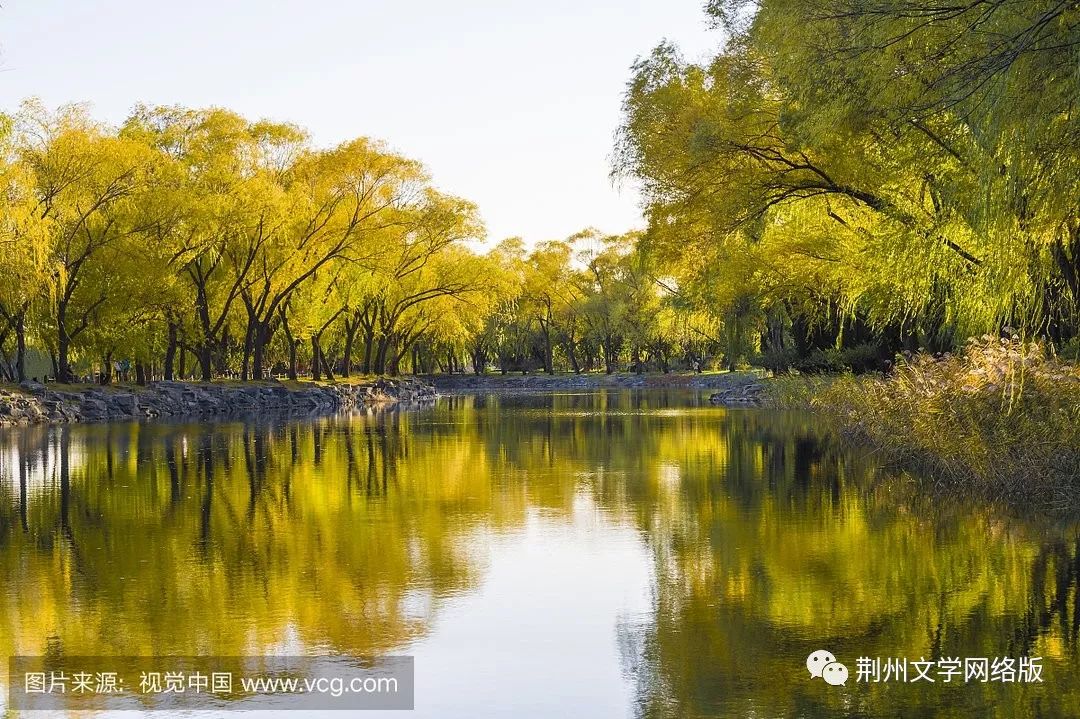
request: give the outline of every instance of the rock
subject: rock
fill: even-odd
[[[0,426],[35,423],[126,421],[168,416],[216,417],[271,412],[314,414],[354,410],[368,405],[432,401],[438,396],[433,386],[413,377],[393,380],[383,379],[367,384],[312,384],[296,390],[280,384],[224,385],[160,382],[132,391],[95,387],[75,392],[50,390],[47,386],[36,383],[24,383],[19,393],[0,388]]]
[[[102,421],[108,418],[109,412],[108,406],[105,401],[94,395],[88,395],[82,399],[78,410],[82,421],[95,422]]]
[[[710,397],[710,402],[717,405],[737,407],[744,406],[760,406],[764,400],[764,385],[754,382],[748,382],[713,393]]]

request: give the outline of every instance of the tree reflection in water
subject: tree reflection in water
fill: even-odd
[[[805,416],[715,409],[684,393],[626,392],[552,396],[451,398],[430,409],[303,421],[263,418],[246,423],[38,427],[0,433],[0,647],[8,654],[254,654],[285,650],[361,656],[405,651],[430,629],[445,600],[481,591],[491,536],[520,529],[531,511],[567,521],[583,495],[611,521],[635,529],[653,559],[652,609],[646,616],[612,617],[640,717],[736,716],[1074,716],[1080,715],[1078,659],[1080,547],[1075,529],[920,495],[909,481],[884,477]],[[862,657],[1043,656],[1042,686],[987,684],[856,684],[855,658]],[[845,688],[808,681],[803,660],[825,647],[847,664],[853,676]]]

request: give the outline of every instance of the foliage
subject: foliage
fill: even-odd
[[[511,237],[484,253],[475,248],[485,235],[477,206],[435,189],[422,164],[366,137],[319,149],[296,125],[244,118],[223,108],[138,107],[119,128],[104,126],[76,105],[49,112],[34,100],[0,123],[0,180],[4,186],[0,247],[0,371],[5,379],[24,379],[28,347],[50,355],[57,378],[91,375],[108,383],[115,367],[133,366],[137,377],[262,378],[269,374],[334,378],[360,372],[659,371],[758,364],[779,373],[873,372],[898,351],[954,352],[967,338],[1014,327],[1072,357],[1080,331],[1080,145],[1075,2],[992,0],[959,6],[867,0],[711,0],[705,10],[727,39],[713,57],[689,63],[667,42],[636,62],[626,90],[614,172],[642,187],[646,229],[612,237],[591,229],[531,246]]]
[[[443,297],[463,298],[484,286],[477,258],[463,250],[463,243],[484,235],[474,205],[436,192],[419,163],[389,152],[381,143],[361,138],[324,151],[311,146],[302,130],[291,125],[249,121],[225,110],[139,107],[119,130],[94,122],[81,107],[66,107],[53,114],[31,100],[3,131],[4,224],[0,241],[12,249],[0,258],[0,346],[8,379],[25,379],[24,359],[29,344],[50,353],[55,377],[67,381],[94,371],[106,383],[121,360],[133,363],[139,380],[180,375],[260,377],[275,369],[295,377],[308,340],[313,375],[337,367],[349,374],[351,343],[363,325],[364,371],[394,371],[419,334],[431,327],[430,302]],[[345,352],[340,362],[328,357],[334,350]]]
[[[333,379],[352,374],[475,370],[614,371],[628,365],[636,370],[699,366],[720,348],[716,323],[661,277],[659,261],[636,233],[608,238],[593,230],[531,247],[511,238],[482,255],[471,248],[485,234],[476,205],[434,189],[421,163],[392,153],[380,142],[361,137],[329,149],[313,148],[303,130],[290,124],[251,121],[227,110],[139,106],[118,129],[94,121],[81,106],[51,112],[32,100],[0,130],[0,174],[7,190],[0,240],[8,250],[0,258],[0,364],[5,380],[26,379],[25,358],[32,348],[49,354],[54,376],[67,382],[91,374],[104,384],[133,368],[136,379],[185,377],[259,379],[271,374]]]
[[[706,7],[714,21],[728,31],[728,42],[712,59],[686,62],[675,47],[665,42],[636,64],[625,95],[625,115],[616,150],[616,173],[642,184],[649,226],[644,240],[668,266],[684,293],[725,321],[729,346],[739,355],[762,336],[762,362],[783,368],[792,347],[815,368],[836,369],[832,351],[877,341],[887,356],[902,349],[953,350],[969,337],[1010,325],[1063,346],[1080,332],[1078,266],[1080,251],[1078,77],[1075,67],[1077,7],[1072,3],[992,1],[959,5],[852,0],[717,0]]]

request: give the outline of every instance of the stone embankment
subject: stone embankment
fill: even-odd
[[[732,406],[758,406],[765,401],[765,386],[756,374],[748,372],[728,373],[676,374],[584,374],[580,375],[560,374],[553,375],[539,374],[432,375],[423,378],[432,383],[440,393],[449,394],[548,392],[607,389],[672,389],[715,390],[710,399],[714,404]]]
[[[362,384],[285,384],[276,382],[240,383],[208,383],[156,382],[143,387],[107,387],[59,388],[28,382],[13,388],[0,388],[0,426],[50,423],[128,421],[160,417],[210,418],[248,415],[267,412],[311,415],[353,410],[373,405],[432,401],[438,396],[432,384],[411,378],[381,379]]]

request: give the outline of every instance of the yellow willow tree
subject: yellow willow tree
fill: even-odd
[[[279,338],[275,345],[283,341],[290,379],[297,379],[299,356],[305,343],[309,344],[311,375],[316,382],[324,377],[332,382],[335,374],[334,354],[343,337],[336,329],[340,318],[347,312],[352,298],[358,289],[354,282],[359,265],[348,262],[335,262],[326,266],[300,287],[280,309],[278,322],[284,336]],[[349,362],[347,357],[342,363],[342,373],[347,376]],[[351,348],[345,347],[347,355]]]
[[[45,283],[47,250],[43,219],[37,211],[32,176],[25,164],[19,161],[14,120],[0,117],[0,185],[3,191],[3,211],[0,215],[0,253],[4,259],[0,263],[0,361],[0,377],[21,382],[26,379],[26,358],[29,315],[40,288]],[[10,337],[14,350],[9,353],[6,348]]]
[[[491,360],[497,361],[501,368],[505,368],[510,342],[510,322],[517,307],[522,285],[520,272],[524,250],[522,242],[516,239],[502,241],[479,259],[484,263],[485,291],[478,302],[474,302],[476,313],[467,319],[468,336],[465,340],[475,374],[482,374]]]
[[[809,295],[825,295],[824,307],[833,300],[859,301],[866,285],[877,283],[905,299],[905,308],[915,312],[932,296],[935,283],[962,283],[978,263],[976,238],[970,228],[933,199],[922,174],[946,172],[950,161],[928,154],[920,165],[910,161],[915,150],[874,134],[834,124],[820,138],[801,123],[800,104],[783,94],[770,62],[753,47],[737,45],[705,66],[684,63],[673,48],[663,45],[639,63],[625,100],[627,116],[620,147],[620,168],[644,180],[650,224],[648,243],[679,270],[684,287],[702,283],[698,296],[723,298],[714,311],[733,325],[742,323],[751,306],[767,306],[772,299],[796,307]],[[725,288],[717,288],[717,278],[729,275]]]
[[[397,230],[385,236],[387,242],[379,250],[368,287],[373,294],[356,302],[351,315],[364,331],[365,349],[364,372],[396,372],[400,359],[425,330],[430,316],[420,311],[424,304],[441,297],[463,298],[481,290],[485,282],[478,258],[461,246],[466,240],[483,238],[483,230],[475,204],[426,188],[407,209]]]
[[[1076,335],[1080,240],[1076,192],[1077,143],[1075,54],[1077,10],[1071,3],[991,1],[958,6],[865,0],[712,0],[707,12],[730,32],[726,46],[707,63],[686,63],[672,46],[663,45],[637,64],[626,94],[626,118],[619,142],[618,168],[643,182],[650,225],[648,241],[680,268],[680,286],[702,285],[700,297],[716,296],[716,313],[779,338],[779,321],[801,323],[804,345],[818,335],[839,346],[849,317],[933,349],[950,349],[963,336],[1013,324],[1063,340]],[[830,325],[830,333],[806,327]]]
[[[396,375],[409,365],[415,373],[419,351],[418,344],[424,337],[431,346],[448,346],[452,358],[463,344],[462,339],[467,327],[475,326],[473,320],[478,309],[487,306],[485,294],[491,290],[486,272],[488,263],[463,247],[451,246],[433,257],[420,273],[415,275],[400,288],[417,299],[402,311],[391,334],[386,354],[382,356],[383,371]],[[453,371],[460,368],[456,359],[448,359],[447,371]],[[411,365],[403,364],[412,351]]]
[[[281,165],[268,164],[259,173],[274,182],[242,241],[239,253],[232,256],[233,272],[250,265],[250,269],[239,292],[246,312],[245,356],[251,354],[251,376],[258,378],[264,374],[266,349],[277,326],[280,313],[297,291],[320,271],[337,262],[371,264],[380,250],[371,241],[385,229],[404,222],[403,211],[426,179],[419,164],[386,151],[381,145],[366,139],[357,139],[327,152],[315,152],[301,148],[294,158],[268,152],[270,160],[284,159]]]
[[[539,352],[544,371],[549,375],[554,373],[554,348],[565,319],[566,311],[577,295],[577,289],[573,282],[573,270],[571,264],[573,249],[568,242],[550,241],[539,244],[526,258],[524,267],[525,273],[520,305],[520,310],[530,324],[534,323],[540,340]]]
[[[977,332],[1007,323],[1056,335],[1075,332],[1076,274],[1076,239],[1071,230],[1077,216],[1076,143],[1080,126],[1076,121],[1075,24],[1080,15],[1069,3],[992,1],[954,9],[929,3],[918,18],[889,2],[793,2],[777,0],[761,4],[742,41],[768,63],[776,92],[783,96],[790,134],[832,163],[852,165],[844,174],[885,200],[905,229],[874,248],[874,260],[893,254],[892,282],[902,287],[920,284],[900,281],[911,277],[934,278],[939,287],[925,286],[918,294],[944,306],[960,332]],[[889,272],[880,262],[873,273]]]
[[[216,362],[219,370],[224,370],[228,325],[242,288],[251,275],[263,239],[258,229],[271,217],[280,198],[278,180],[304,143],[304,133],[290,125],[249,121],[232,112],[216,108],[197,110],[180,107],[138,107],[128,120],[122,132],[151,144],[168,160],[176,173],[165,191],[174,214],[171,223],[162,227],[157,241],[168,249],[168,260],[184,294],[181,307],[194,307],[194,313],[172,310],[166,313],[165,375],[171,378],[176,352],[190,349],[199,361],[202,380],[211,380]]]
[[[47,272],[44,323],[51,331],[50,349],[54,351],[57,379],[72,382],[71,354],[73,346],[97,319],[100,311],[116,290],[109,269],[124,250],[123,244],[137,239],[154,220],[142,214],[138,196],[148,188],[153,177],[156,155],[149,146],[135,140],[118,137],[89,119],[80,108],[67,107],[52,115],[35,103],[26,104],[19,118],[19,156],[30,174],[36,214],[46,225],[43,229]]]
[[[434,319],[414,345],[411,366],[412,373],[429,373],[435,368],[425,361],[425,352],[440,365],[445,356],[445,368],[447,372],[464,371],[466,365],[459,358],[465,356],[476,374],[482,374],[486,366],[492,349],[489,320],[498,314],[502,305],[516,292],[516,288],[510,284],[502,268],[490,255],[478,256],[458,249],[463,265],[461,269],[469,266],[471,274],[482,281],[482,291],[474,291],[465,296],[445,295],[435,299],[423,308]]]

